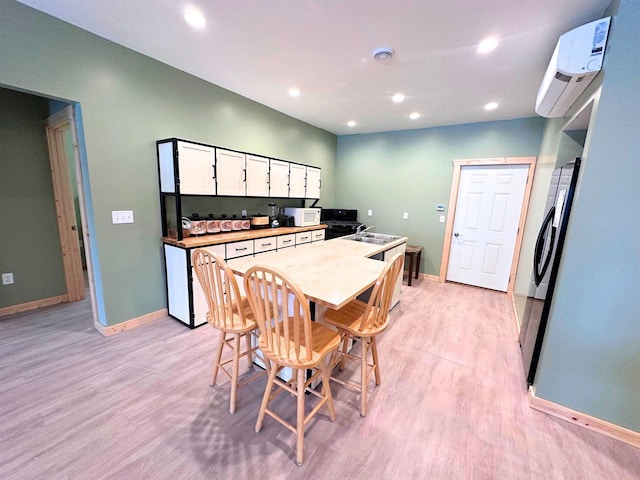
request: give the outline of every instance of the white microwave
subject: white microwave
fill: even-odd
[[[318,225],[320,224],[320,216],[321,208],[303,208],[285,207],[285,215],[293,217],[294,221],[294,225],[297,227],[302,227]]]

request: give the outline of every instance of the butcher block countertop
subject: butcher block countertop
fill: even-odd
[[[407,237],[399,237],[398,240],[382,245],[351,241],[343,238],[338,238],[326,241],[306,244],[295,248],[262,254],[257,257],[249,256],[228,260],[228,266],[236,273],[243,276],[250,267],[258,264],[268,266],[284,272],[302,289],[308,299],[334,309],[342,307],[373,284],[383,270],[385,263],[367,258],[406,242]]]
[[[315,230],[319,230],[327,228],[326,223],[314,226],[306,227],[286,227],[255,229],[238,231],[190,237],[185,238],[179,241],[171,237],[162,237],[163,243],[183,248],[193,248],[239,241],[297,233]]]

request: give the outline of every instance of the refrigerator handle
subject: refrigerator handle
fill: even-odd
[[[534,277],[536,286],[539,286],[549,266],[552,256],[552,252],[555,240],[556,228],[552,227],[552,222],[557,207],[553,206],[546,215],[541,228],[539,232],[535,247],[534,260]],[[548,254],[542,263],[545,234],[548,228],[551,228],[551,235],[549,245]],[[542,268],[538,267],[542,264]]]

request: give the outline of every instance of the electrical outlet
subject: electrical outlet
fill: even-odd
[[[112,223],[115,224],[134,223],[133,211],[112,211]]]
[[[373,214],[373,210],[371,209],[369,209],[367,214],[370,218]]]
[[[403,219],[406,220],[407,220],[409,215],[408,212],[404,212],[403,215]]]
[[[2,276],[2,285],[7,285],[14,284],[14,282],[13,273],[3,273]]]
[[[243,209],[241,213],[242,216],[245,217],[247,216],[247,210],[245,210]]]

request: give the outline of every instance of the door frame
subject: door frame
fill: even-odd
[[[48,145],[52,180],[61,246],[61,250],[67,290],[67,302],[73,302],[85,299],[85,288],[79,242],[77,232],[77,223],[71,181],[76,181],[79,201],[85,255],[90,286],[93,282],[85,204],[83,192],[83,186],[75,116],[73,106],[69,105],[46,119],[45,126]],[[68,159],[65,152],[63,135],[66,130],[70,130],[72,135],[74,158]],[[75,178],[71,178],[68,165],[69,160],[74,162],[76,173]],[[95,315],[93,288],[90,288],[93,314]]]
[[[452,237],[460,183],[461,169],[464,166],[526,165],[528,165],[528,173],[518,227],[518,231],[513,255],[507,290],[508,295],[513,295],[513,286],[518,263],[524,230],[524,225],[528,209],[537,157],[501,157],[497,158],[471,159],[459,159],[453,160],[453,172],[449,203],[449,214],[446,221],[443,250],[439,278],[440,284],[445,282],[449,263]]]

